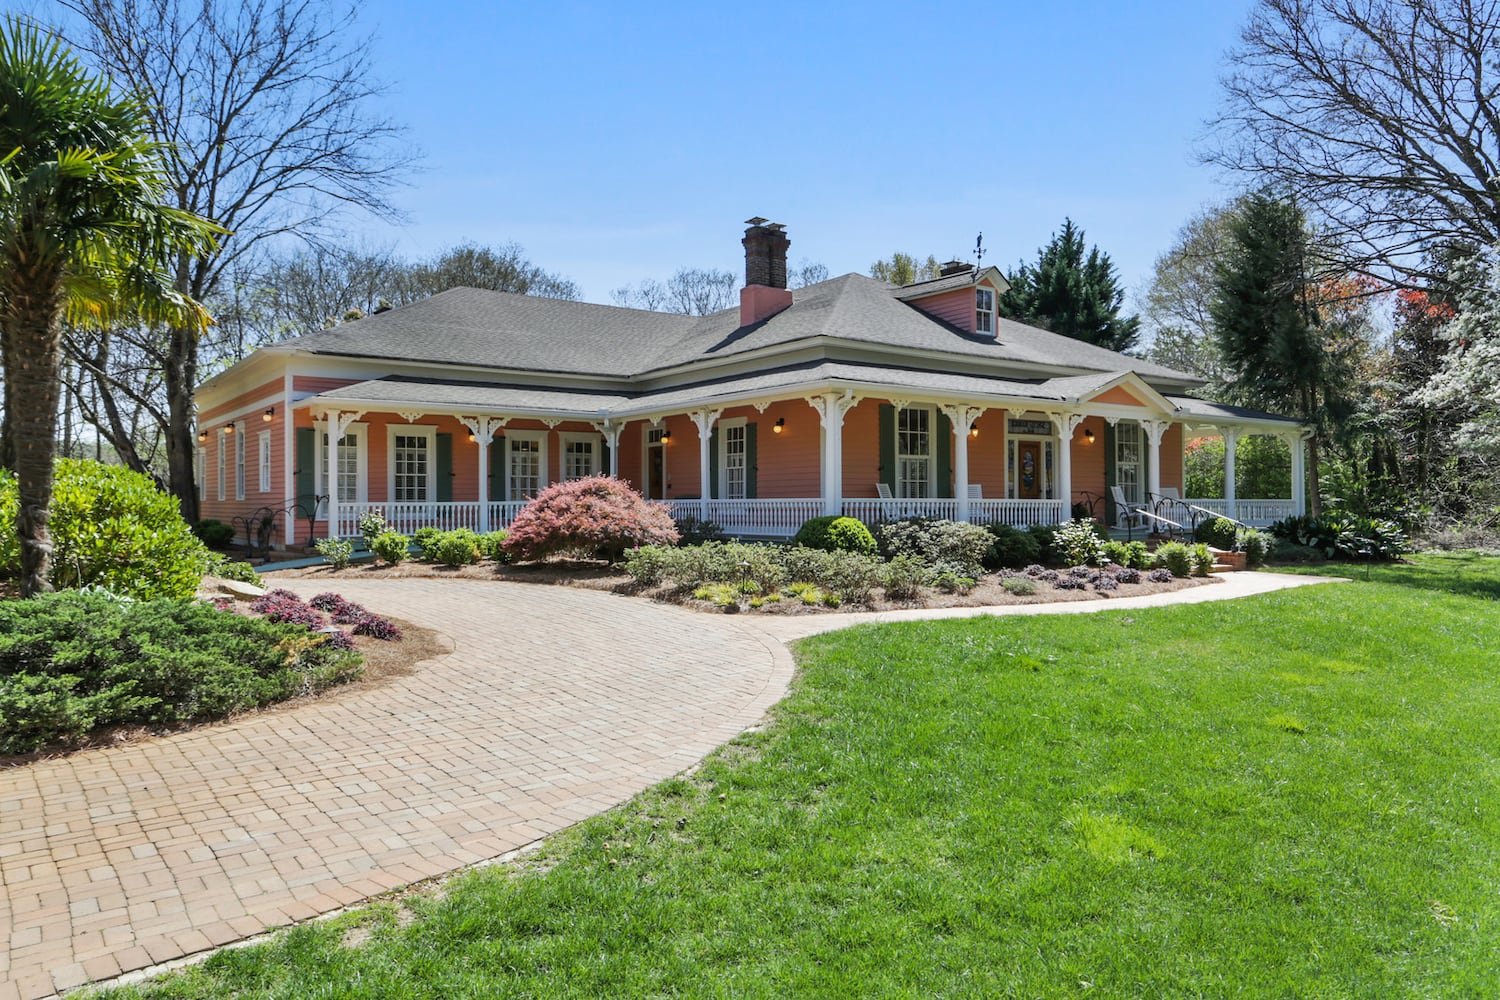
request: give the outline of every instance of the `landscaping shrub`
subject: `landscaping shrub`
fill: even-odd
[[[398,641],[403,637],[399,627],[388,619],[377,615],[366,613],[353,623],[352,632],[356,635],[363,635],[386,641]]]
[[[1105,559],[1104,541],[1092,520],[1080,518],[1070,521],[1056,529],[1051,547],[1057,559],[1067,566],[1098,565]]]
[[[927,584],[929,577],[929,570],[921,560],[913,556],[905,555],[897,557],[884,566],[882,584],[887,598],[894,600],[911,600],[920,596],[921,588]]]
[[[1105,558],[1114,565],[1139,569],[1149,568],[1151,561],[1151,555],[1145,543],[1141,541],[1120,542],[1111,540],[1104,542],[1103,549]]]
[[[51,583],[57,590],[100,586],[113,593],[141,600],[163,597],[186,598],[193,596],[209,564],[209,551],[181,517],[176,499],[157,488],[150,478],[127,469],[84,460],[60,459],[56,464],[56,477],[50,512],[49,531],[53,545]],[[0,470],[0,579],[18,575],[21,555],[15,532],[17,490],[14,475]]]
[[[780,560],[789,583],[814,585],[845,603],[868,603],[873,588],[881,583],[882,565],[877,558],[853,552],[833,552],[798,546],[780,551]]]
[[[674,550],[661,546],[639,546],[626,553],[625,571],[639,583],[645,586],[656,586],[668,578],[668,571],[672,564],[671,554]]]
[[[1320,519],[1305,515],[1293,516],[1274,523],[1269,530],[1275,538],[1300,546],[1319,549],[1326,558],[1370,559],[1389,560],[1410,551],[1410,541],[1398,523],[1389,520],[1359,516],[1331,509]],[[1279,546],[1277,558],[1281,558]]]
[[[1146,575],[1146,581],[1154,583],[1165,583],[1172,582],[1176,575],[1169,569],[1165,567],[1160,567],[1149,571]]]
[[[478,535],[471,530],[460,528],[440,534],[430,541],[428,551],[432,560],[449,566],[463,566],[478,563],[482,554]]]
[[[1052,586],[1058,590],[1083,590],[1087,588],[1087,584],[1086,579],[1065,575],[1052,582]]]
[[[0,753],[20,753],[58,740],[77,740],[98,727],[126,724],[161,724],[211,718],[323,688],[358,676],[359,658],[305,627],[223,612],[206,603],[167,599],[128,601],[97,592],[45,594],[29,600],[0,602]]]
[[[1264,563],[1272,540],[1264,533],[1252,528],[1238,530],[1236,537],[1235,547],[1245,553],[1247,567],[1256,568]]]
[[[374,551],[374,541],[387,532],[387,521],[383,514],[375,510],[366,510],[357,516],[357,526],[367,549]]]
[[[1009,594],[1016,596],[1028,596],[1036,593],[1038,589],[1037,583],[1029,577],[1023,576],[1010,576],[1001,581],[1002,588]]]
[[[976,584],[975,578],[958,571],[952,564],[941,564],[933,571],[932,585],[946,593],[968,593]]]
[[[986,561],[986,568],[1020,568],[1037,562],[1041,557],[1041,544],[1033,533],[1002,524],[992,524],[986,528],[992,537],[992,548]]]
[[[801,526],[794,539],[796,545],[827,551],[847,551],[870,555],[877,554],[877,544],[875,538],[864,524],[855,518],[840,516],[822,516],[810,519]]]
[[[368,546],[377,558],[390,565],[397,565],[407,557],[409,550],[410,542],[407,537],[396,531],[384,531],[367,540]]]
[[[1090,578],[1089,583],[1095,590],[1104,592],[1117,591],[1119,587],[1119,582],[1116,577],[1105,574],[1101,574]]]
[[[1116,573],[1115,578],[1119,583],[1130,584],[1136,584],[1141,582],[1142,576],[1140,569],[1129,567],[1120,570]]]
[[[505,530],[497,530],[478,537],[478,544],[483,558],[492,559],[501,563],[509,563],[511,559],[510,554],[504,550],[504,543],[510,533]]]
[[[1040,564],[1033,564],[1025,567],[1022,572],[1025,576],[1033,578],[1039,578],[1048,572],[1047,568]]]
[[[341,539],[326,538],[316,541],[314,548],[330,567],[336,570],[345,568],[349,565],[353,552],[353,546],[351,542]]]
[[[600,557],[612,562],[620,561],[626,550],[637,545],[675,544],[680,534],[666,509],[650,503],[626,483],[608,476],[596,476],[550,485],[518,513],[502,549],[518,560],[534,560],[565,553]]]
[[[203,519],[193,526],[193,533],[207,546],[212,549],[222,549],[228,547],[233,540],[235,530],[233,526],[224,522],[214,519]]]
[[[1172,577],[1188,577],[1192,569],[1192,550],[1183,543],[1174,541],[1161,544],[1156,549],[1153,556],[1155,565],[1169,571]],[[1149,576],[1154,582],[1161,582],[1154,576]]]
[[[412,539],[421,553],[421,558],[425,561],[436,561],[433,552],[437,539],[442,536],[443,532],[434,526],[425,526],[414,531]]]
[[[1191,560],[1193,576],[1206,576],[1210,574],[1215,563],[1215,557],[1209,545],[1201,542],[1191,546]]]
[[[985,560],[990,557],[993,535],[982,526],[961,522],[912,518],[881,525],[879,530],[881,553],[891,559],[907,554],[920,559],[936,572],[955,572],[962,576],[977,577],[982,573]]]
[[[1039,548],[1038,562],[1049,563],[1054,561],[1056,557],[1053,549],[1053,545],[1058,528],[1051,525],[1031,525],[1027,530],[1037,541]]]
[[[323,628],[326,624],[323,615],[318,609],[302,601],[296,594],[280,588],[272,590],[251,602],[250,609],[270,621],[300,625],[311,630]]]
[[[1279,563],[1298,564],[1315,564],[1325,562],[1327,558],[1321,549],[1310,546],[1302,545],[1292,541],[1279,539],[1274,541],[1270,554],[1271,558]]]
[[[1201,543],[1205,543],[1221,550],[1230,550],[1234,548],[1237,530],[1236,525],[1227,518],[1217,517],[1200,522],[1194,530],[1194,541]]]
[[[252,565],[247,562],[230,560],[217,553],[210,553],[205,569],[205,576],[210,576],[260,586],[262,581]]]
[[[342,596],[331,592],[325,592],[314,596],[307,601],[310,606],[327,613],[331,614],[351,603],[346,601]]]
[[[676,519],[676,525],[680,535],[679,544],[692,545],[710,541],[723,541],[726,537],[721,525],[711,520],[703,519],[694,514],[686,514]]]

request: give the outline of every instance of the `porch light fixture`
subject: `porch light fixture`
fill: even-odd
[[[206,443],[208,436],[208,431],[200,429],[197,439],[200,444]]]
[[[274,415],[274,407],[269,407],[263,412],[262,421],[267,423],[272,422]]]
[[[783,432],[785,425],[785,418],[782,417],[777,420],[773,426],[773,433],[780,434]]]
[[[467,437],[470,443],[476,443],[476,435],[472,432],[470,432]]]
[[[979,430],[977,426],[972,426],[969,432],[969,436],[972,438],[977,438],[979,435]]]
[[[224,435],[232,435],[234,431],[234,424],[227,424],[223,427],[222,431]]]
[[[1085,429],[1084,436],[1086,444],[1093,444],[1095,440],[1095,435],[1092,429]]]
[[[671,434],[670,430],[663,430],[660,440],[664,443],[669,442],[671,438]]]

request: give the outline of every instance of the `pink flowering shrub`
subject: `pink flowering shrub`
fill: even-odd
[[[516,560],[538,560],[554,554],[598,555],[612,562],[618,561],[629,547],[649,545],[673,545],[680,539],[677,529],[667,509],[650,503],[621,480],[605,476],[595,476],[549,486],[519,512],[502,547]]]
[[[321,629],[326,624],[323,615],[316,609],[302,602],[295,594],[283,589],[275,589],[256,599],[251,605],[251,610],[272,622],[282,622],[300,625],[313,630]]]

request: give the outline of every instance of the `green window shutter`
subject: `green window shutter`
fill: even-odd
[[[448,502],[452,500],[453,488],[453,439],[451,433],[437,433],[436,438],[435,456],[436,474],[436,502]]]
[[[295,432],[295,455],[294,478],[296,494],[295,499],[298,509],[295,516],[306,517],[311,515],[315,501],[316,430],[312,428],[297,428]]]
[[[1105,476],[1105,516],[1107,525],[1113,525],[1117,523],[1114,497],[1111,488],[1117,485],[1115,428],[1113,424],[1106,422],[1103,436]]]
[[[504,436],[495,436],[490,446],[488,468],[489,494],[490,500],[503,501],[510,499],[506,494],[506,442]]]
[[[745,475],[745,494],[747,499],[753,499],[758,497],[757,486],[757,424],[751,423],[746,426],[745,457],[746,466]]]
[[[610,472],[611,450],[607,440],[601,436],[600,455],[600,463],[598,469],[598,474],[608,476]]]
[[[894,497],[896,490],[896,419],[894,406],[890,404],[881,404],[879,410],[879,457],[878,482],[885,484],[891,491]]]
[[[708,499],[718,499],[720,494],[719,479],[719,458],[720,436],[719,428],[716,424],[711,431],[709,451],[709,492],[701,495]]]
[[[934,486],[934,497],[953,497],[952,473],[953,423],[944,413],[936,412],[936,480]]]

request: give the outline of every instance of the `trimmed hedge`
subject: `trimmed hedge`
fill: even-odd
[[[794,539],[794,544],[828,552],[841,551],[854,552],[865,555],[876,555],[877,547],[875,537],[860,520],[845,516],[829,515],[812,518],[802,524]]]

